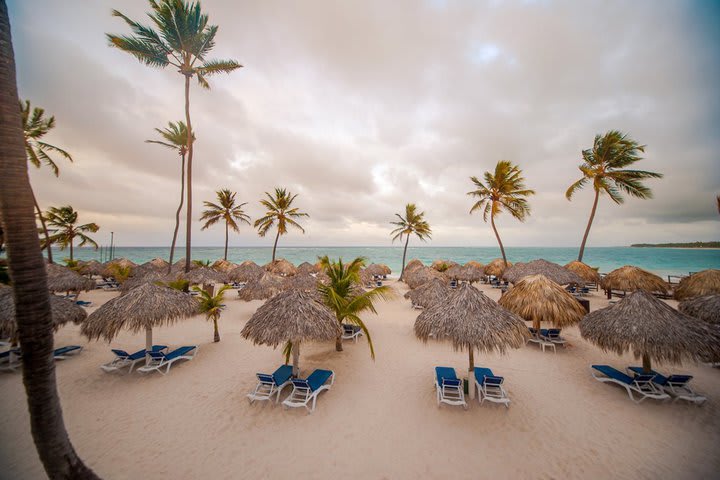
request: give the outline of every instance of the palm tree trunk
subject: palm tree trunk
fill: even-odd
[[[295,378],[299,378],[299,365],[300,345],[300,341],[292,342],[292,352],[293,366],[292,373]]]
[[[340,336],[336,337],[336,351],[341,352],[343,351],[342,336],[341,334]]]
[[[401,281],[403,280],[405,265],[406,257],[406,253],[409,241],[409,234],[407,234],[406,237],[406,243],[405,243],[403,255],[401,272],[399,280]]]
[[[578,261],[582,262],[585,247],[586,243],[596,211],[597,206],[599,198],[599,190],[595,188],[595,196],[590,216],[583,238],[580,248],[578,257]]]
[[[23,355],[23,382],[26,389],[32,436],[40,459],[47,474],[51,479],[68,478],[98,478],[76,454],[65,429],[60,402],[56,387],[55,366],[52,356],[53,344],[53,332],[46,273],[36,226],[32,192],[30,187],[17,89],[15,68],[7,6],[5,0],[0,0],[0,107],[0,173],[3,179],[3,186],[0,190],[0,209],[4,223],[10,274],[14,283],[13,287],[18,335]]]
[[[50,240],[49,239],[49,233],[46,225],[45,220],[36,198],[32,189],[30,186],[32,197],[37,214],[40,220],[45,238],[47,250],[48,262],[52,264],[53,262]]]
[[[272,255],[272,263],[274,263],[276,255],[276,250],[277,244],[279,237],[280,233],[279,228],[274,242],[274,243]]]
[[[73,259],[73,242],[74,238],[71,234],[70,237],[69,241],[70,251],[70,260],[72,263]]]
[[[218,327],[217,318],[213,318],[214,328],[214,342],[219,342],[220,340],[219,330]]]
[[[507,261],[505,251],[498,232],[496,228],[494,220],[494,217],[491,213],[491,225],[495,234],[497,241],[498,241],[505,267],[507,267]]]
[[[647,354],[643,354],[642,358],[643,364],[643,373],[646,374],[650,374],[652,369],[651,366],[651,361],[648,355]]]
[[[181,174],[181,189],[180,202],[176,214],[175,218],[176,222],[172,240],[169,259],[168,273],[172,267],[174,254],[174,252],[178,231],[179,229],[180,215],[183,205],[184,199],[185,177],[185,153],[182,153]]]
[[[224,260],[227,261],[228,241],[228,223],[226,220],[225,233],[225,243],[224,256]]]
[[[186,231],[186,246],[185,269],[185,273],[189,272],[191,267],[191,243],[192,221],[192,170],[193,148],[193,138],[190,114],[190,101],[189,96],[190,78],[190,74],[185,74],[185,112],[187,128],[187,186]]]

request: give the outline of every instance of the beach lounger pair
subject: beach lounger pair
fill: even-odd
[[[344,340],[353,340],[356,344],[359,337],[363,335],[361,327],[357,325],[342,324],[343,331],[342,338]]]
[[[176,361],[183,360],[192,360],[196,355],[198,350],[198,346],[182,346],[168,353],[167,354],[161,351],[152,351],[147,353],[150,357],[149,361],[143,366],[135,370],[141,373],[150,373],[156,371],[164,375],[168,374],[171,367]],[[161,371],[165,367],[165,372]]]
[[[631,377],[620,371],[608,365],[591,365],[591,375],[597,380],[604,383],[613,383],[621,386],[626,389],[627,393],[632,401],[639,404],[646,399],[666,400],[671,397],[652,382],[655,375],[651,374],[641,374]],[[639,397],[636,400],[635,396]]]
[[[16,371],[22,364],[22,353],[20,349],[16,348],[0,353],[0,371]],[[83,348],[82,346],[73,345],[58,348],[53,351],[53,360],[64,360],[72,356],[81,352]]]
[[[650,374],[655,376],[652,379],[652,383],[674,398],[674,402],[679,400],[683,400],[694,403],[698,405],[704,403],[708,398],[695,392],[689,385],[689,381],[694,377],[690,375],[682,375],[676,374],[665,376],[651,370]],[[628,372],[636,376],[643,375],[643,371],[642,367],[633,366],[628,368]]]
[[[128,374],[131,372],[136,364],[145,360],[147,355],[145,349],[140,350],[132,354],[120,349],[112,349],[111,351],[115,354],[115,358],[112,361],[100,366],[102,370],[109,373],[122,371],[129,366]],[[167,349],[167,346],[163,345],[152,345],[152,352],[161,352]]]
[[[502,404],[508,409],[510,400],[506,391],[503,386],[504,378],[495,375],[490,368],[474,367],[474,384],[472,388],[477,388],[478,397],[478,401],[481,405],[486,401]],[[454,369],[449,367],[435,367],[435,382],[438,406],[442,403],[446,403],[450,405],[460,405],[467,409],[468,407],[464,397],[463,382],[457,377]]]
[[[539,331],[532,327],[528,327],[530,335],[526,343],[531,343],[538,344],[544,353],[546,348],[552,348],[553,352],[556,353],[556,343],[552,342],[547,338],[543,337],[541,333],[542,329]]]
[[[282,402],[286,408],[305,407],[309,413],[313,412],[316,406],[317,398],[322,391],[330,390],[334,382],[334,372],[329,370],[315,369],[307,379],[292,379],[292,365],[282,365],[272,375],[260,373],[256,374],[259,381],[254,391],[247,395],[251,404],[255,401],[271,400],[274,395],[276,397],[275,404],[279,401],[280,394],[285,386],[292,384],[293,388],[292,393]]]

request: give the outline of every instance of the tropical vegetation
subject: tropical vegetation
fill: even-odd
[[[482,210],[484,223],[490,218],[492,228],[500,248],[504,264],[507,266],[507,259],[504,248],[495,224],[495,218],[505,209],[515,218],[523,222],[530,213],[530,208],[526,198],[534,194],[533,190],[527,188],[520,168],[508,161],[499,161],[496,165],[494,173],[487,171],[483,174],[484,182],[474,176],[470,178],[477,189],[467,193],[472,197],[479,198],[470,210],[470,214],[476,211]]]
[[[267,192],[264,192],[268,199],[262,199],[260,202],[267,210],[265,214],[254,222],[254,227],[258,229],[258,233],[260,237],[264,237],[270,229],[277,225],[277,231],[274,242],[272,254],[272,262],[275,262],[276,256],[276,251],[278,240],[281,235],[285,235],[288,231],[287,227],[292,226],[298,229],[303,233],[305,232],[304,228],[294,220],[303,217],[310,217],[307,213],[300,212],[298,208],[292,207],[292,203],[298,195],[294,195],[283,188],[275,188],[274,196]]]
[[[199,303],[199,312],[205,314],[208,321],[213,321],[214,329],[214,342],[219,342],[220,338],[218,326],[218,321],[225,306],[224,303],[224,292],[231,287],[226,284],[214,294],[198,287],[193,287],[193,289],[200,294],[196,297]]]
[[[238,221],[243,222],[250,226],[250,218],[244,211],[242,207],[248,203],[235,204],[236,192],[232,192],[228,189],[222,189],[216,192],[218,203],[214,203],[206,201],[203,203],[207,209],[202,214],[200,220],[205,222],[201,229],[204,230],[224,219],[225,224],[225,235],[224,260],[227,260],[229,233],[229,229],[239,233]]]
[[[58,230],[48,238],[46,247],[50,249],[53,244],[58,244],[62,251],[69,246],[70,256],[70,261],[74,260],[74,243],[75,239],[81,240],[78,246],[82,247],[87,244],[92,245],[96,250],[99,245],[86,233],[94,233],[98,231],[100,227],[94,223],[90,223],[77,225],[78,219],[78,212],[75,211],[72,206],[50,207],[45,214],[48,225]]]
[[[390,223],[398,227],[391,232],[393,243],[397,238],[401,242],[404,234],[405,238],[405,243],[403,251],[403,255],[401,272],[399,280],[403,280],[406,258],[407,249],[410,236],[413,234],[423,241],[431,238],[432,231],[428,222],[424,220],[424,216],[425,212],[418,212],[415,204],[410,203],[405,206],[405,216],[396,213],[397,221]]]

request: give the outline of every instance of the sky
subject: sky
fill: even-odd
[[[663,173],[664,179],[647,181],[655,196],[652,200],[627,199],[620,207],[602,196],[588,243],[589,247],[720,239],[720,221],[715,198],[720,192],[720,5],[713,1],[500,1],[457,1],[203,0],[202,9],[219,28],[211,58],[236,60],[244,66],[229,75],[210,77],[210,91],[191,84],[191,115],[196,137],[193,171],[193,245],[223,246],[222,225],[201,232],[202,201],[214,201],[216,189],[230,188],[254,220],[265,213],[258,200],[278,186],[298,194],[294,204],[311,217],[301,220],[306,234],[292,229],[279,246],[391,245],[392,222],[408,203],[416,203],[432,227],[432,246],[495,246],[497,241],[480,214],[468,214],[472,205],[470,176],[481,176],[502,159],[518,164],[536,195],[530,198],[531,216],[522,224],[504,212],[496,222],[505,246],[579,246],[594,196],[588,187],[567,201],[563,192],[580,176],[581,150],[591,148],[595,135],[618,129],[648,147],[636,168]],[[153,129],[184,118],[183,77],[172,68],[151,68],[108,44],[104,33],[130,34],[128,26],[110,13],[114,8],[147,26],[148,2],[140,0],[8,0],[20,95],[56,118],[56,127],[45,140],[72,153],[73,164],[59,158],[60,176],[56,179],[48,168],[30,168],[32,184],[42,208],[71,204],[80,213],[80,222],[97,222],[102,228],[94,237],[106,245],[113,230],[118,246],[169,246],[180,191],[180,161],[176,153],[144,141],[158,137]],[[274,236],[261,237],[245,224],[230,237],[230,246],[271,246]]]

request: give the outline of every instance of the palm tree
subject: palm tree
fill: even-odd
[[[224,292],[231,287],[225,284],[215,295],[213,295],[207,291],[194,286],[193,289],[199,293],[198,300],[200,313],[206,314],[207,320],[212,320],[214,325],[214,342],[220,342],[220,337],[218,327],[218,319],[220,318],[224,304]]]
[[[272,255],[272,262],[275,262],[277,243],[280,235],[286,234],[288,225],[296,227],[304,233],[304,229],[293,219],[301,217],[309,217],[309,215],[298,211],[298,208],[291,208],[292,203],[298,194],[293,195],[284,188],[275,188],[275,194],[274,198],[270,193],[265,192],[267,198],[260,201],[261,205],[267,208],[265,215],[254,222],[254,227],[258,229],[258,233],[262,238],[277,222],[277,232],[274,243]]]
[[[200,86],[206,89],[210,88],[207,77],[220,73],[228,73],[242,66],[233,60],[208,60],[206,57],[214,47],[218,26],[208,25],[208,15],[202,14],[200,2],[189,3],[184,0],[148,0],[152,11],[148,15],[156,29],[139,24],[115,9],[112,14],[123,19],[135,34],[131,36],[106,35],[111,45],[133,55],[141,62],[151,67],[164,68],[172,65],[184,78],[185,121],[187,129],[187,198],[185,272],[190,271],[191,253],[193,132],[190,114],[190,79],[195,75]]]
[[[242,203],[239,205],[235,205],[235,200],[236,192],[232,192],[228,189],[222,189],[216,192],[218,200],[218,204],[206,201],[203,203],[207,209],[203,213],[199,221],[206,221],[201,230],[205,230],[221,220],[225,220],[225,239],[224,260],[227,260],[228,242],[228,238],[229,228],[236,232],[240,232],[236,219],[250,225],[250,218],[241,208],[248,203]]]
[[[177,151],[181,158],[181,189],[180,202],[176,212],[175,220],[176,220],[170,251],[169,259],[168,272],[171,268],[173,263],[174,251],[179,227],[180,215],[183,205],[184,200],[185,174],[185,163],[188,141],[187,128],[184,122],[180,121],[176,122],[168,122],[168,127],[162,130],[157,128],[155,129],[165,141],[151,140],[146,140],[147,143],[151,143],[158,144]],[[192,143],[196,140],[193,132]]]
[[[593,147],[582,151],[583,163],[578,167],[584,176],[571,185],[566,192],[566,199],[571,200],[573,194],[584,186],[588,181],[592,181],[595,196],[590,216],[579,251],[578,261],[582,261],[585,247],[591,226],[595,215],[600,194],[607,194],[617,204],[621,204],[625,201],[620,192],[642,199],[652,198],[652,193],[650,189],[642,184],[642,180],[650,178],[662,178],[662,174],[646,171],[623,169],[642,159],[638,153],[644,152],[645,146],[638,143],[619,131],[612,130],[602,135],[595,135]]]
[[[403,279],[406,257],[406,253],[409,241],[410,235],[414,234],[422,241],[431,238],[431,229],[429,224],[423,218],[425,212],[416,212],[416,204],[406,204],[405,218],[398,214],[394,214],[398,217],[399,221],[390,223],[399,227],[391,232],[393,242],[397,239],[401,240],[404,234],[406,238],[403,254],[402,267],[400,276],[400,280]]]
[[[55,125],[54,115],[44,119],[44,109],[37,107],[33,108],[31,113],[31,105],[28,99],[21,106],[22,121],[23,126],[25,150],[28,161],[36,167],[40,168],[43,162],[51,168],[56,177],[59,176],[59,169],[54,160],[50,157],[50,153],[56,153],[63,157],[71,162],[73,161],[71,155],[63,149],[47,143],[41,140]],[[49,234],[44,217],[33,191],[33,199],[37,215],[40,221],[45,238],[46,245],[48,245]],[[49,263],[53,263],[52,255],[52,251],[49,246],[47,252]]]
[[[2,144],[0,151],[0,174],[2,181],[0,192],[0,208],[8,251],[8,263],[14,282],[14,296],[23,367],[22,373],[31,425],[31,433],[40,459],[49,479],[70,478],[85,479],[98,478],[78,457],[66,431],[56,385],[55,364],[52,357],[53,345],[53,329],[47,285],[47,278],[36,226],[33,197],[27,170],[27,157],[24,147],[23,125],[17,90],[15,64],[7,6],[5,0],[0,0],[0,90],[0,137]]]
[[[90,223],[77,226],[78,214],[70,205],[59,207],[51,207],[45,214],[49,225],[59,230],[49,238],[49,249],[53,243],[59,243],[62,251],[68,246],[70,247],[70,260],[73,261],[73,245],[76,238],[80,239],[79,247],[89,243],[97,249],[98,245],[94,240],[85,234],[87,232],[95,233],[99,230],[99,226],[94,223]]]
[[[496,166],[494,174],[488,171],[484,173],[484,183],[476,177],[470,177],[477,189],[467,194],[480,199],[470,209],[470,214],[482,208],[484,223],[490,217],[492,227],[500,248],[505,265],[507,266],[507,260],[503,245],[495,224],[495,217],[505,209],[515,218],[522,221],[530,214],[530,208],[525,198],[535,193],[534,191],[526,188],[521,170],[515,165],[508,161],[499,161]]]
[[[392,291],[388,286],[378,287],[365,292],[360,286],[360,269],[365,265],[364,257],[359,257],[348,264],[343,264],[342,259],[333,262],[326,256],[319,258],[321,266],[329,278],[329,284],[319,284],[318,289],[324,302],[335,314],[341,326],[345,323],[356,325],[360,327],[367,338],[372,358],[375,358],[373,343],[367,327],[359,316],[361,312],[368,311],[377,314],[373,302],[379,298],[385,299],[391,296]],[[343,351],[341,335],[336,340],[336,351]]]

